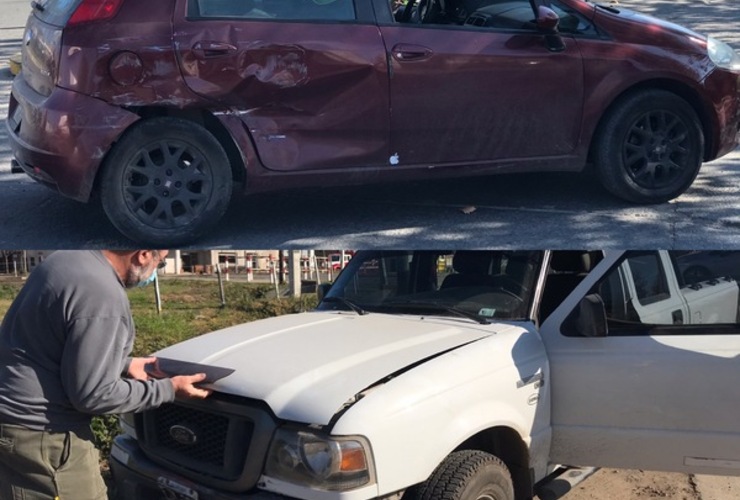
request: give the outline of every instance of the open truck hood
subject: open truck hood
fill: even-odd
[[[273,318],[239,325],[195,338],[159,351],[156,356],[235,369],[234,373],[212,384],[213,389],[221,392],[265,401],[279,418],[313,424],[327,425],[335,413],[352,397],[385,377],[425,359],[511,327],[503,324],[479,325],[465,319],[391,315],[374,313],[365,315],[341,312],[311,312]]]

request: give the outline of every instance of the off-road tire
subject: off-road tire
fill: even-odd
[[[103,207],[112,224],[122,233],[138,243],[164,248],[193,242],[219,221],[228,207],[233,185],[232,173],[227,155],[217,139],[201,125],[183,119],[168,117],[141,120],[133,125],[113,147],[107,156],[102,169],[99,187]]]
[[[495,456],[481,451],[465,450],[451,453],[437,468],[426,482],[418,486],[416,490],[416,500],[514,500],[514,489],[512,480],[509,470],[503,462]]]

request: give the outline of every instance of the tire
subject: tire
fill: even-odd
[[[700,282],[709,280],[715,277],[707,267],[700,265],[692,265],[684,270],[683,275],[684,282],[688,285],[692,285]]]
[[[200,125],[179,118],[161,117],[141,121],[134,125],[111,150],[106,159],[101,173],[100,192],[103,207],[112,224],[122,233],[138,243],[164,248],[191,242],[201,236],[221,218],[228,207],[233,185],[231,168],[225,151],[213,135]]]
[[[463,450],[449,455],[437,468],[426,482],[420,485],[416,491],[416,500],[514,500],[514,489],[510,473],[505,464],[495,456],[481,451]]]
[[[621,100],[605,117],[595,138],[594,159],[597,173],[603,186],[615,196],[634,203],[661,203],[677,197],[687,190],[694,180],[702,164],[704,148],[704,137],[700,121],[695,111],[686,101],[674,94],[660,90],[651,90],[631,94]]]

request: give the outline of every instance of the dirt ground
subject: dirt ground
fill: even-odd
[[[601,469],[588,478],[562,497],[562,500],[641,500],[654,499],[687,500],[740,500],[740,477],[729,477],[672,473],[663,473],[632,470]]]

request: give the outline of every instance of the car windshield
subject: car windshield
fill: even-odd
[[[318,310],[348,310],[362,314],[377,312],[396,314],[416,314],[460,317],[485,323],[491,320],[524,320],[529,319],[535,286],[542,259],[542,252],[488,251],[387,251],[383,252],[358,252],[332,286],[319,306]]]

